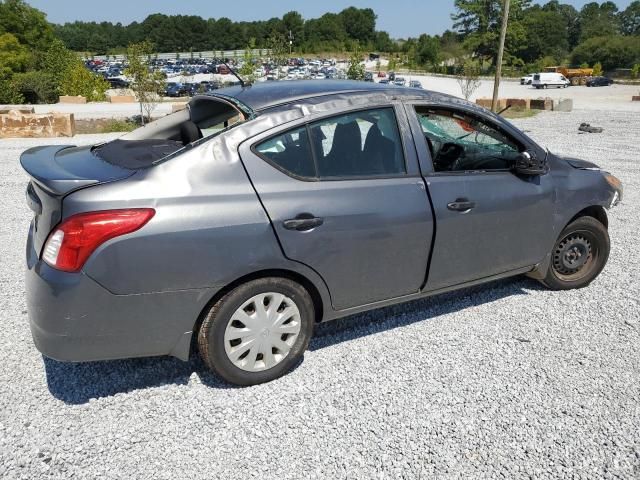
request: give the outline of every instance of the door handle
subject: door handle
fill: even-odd
[[[467,212],[476,207],[475,202],[468,201],[468,199],[460,198],[455,201],[447,204],[447,209],[460,212]]]
[[[324,220],[323,218],[315,217],[308,215],[301,214],[294,219],[285,220],[283,223],[284,228],[289,230],[302,231],[306,231],[311,230],[323,224]]]

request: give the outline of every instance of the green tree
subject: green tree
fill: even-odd
[[[147,41],[138,43],[134,43],[128,46],[127,53],[128,66],[123,73],[131,80],[130,87],[135,93],[140,105],[141,121],[144,125],[145,119],[150,119],[153,111],[156,107],[160,100],[160,93],[164,85],[164,80],[160,71],[150,71],[147,61],[153,51],[153,47],[151,43]]]
[[[5,0],[0,2],[0,33],[8,32],[14,35],[21,44],[33,50],[45,50],[54,38],[53,27],[47,21],[44,13],[36,9],[31,7],[24,0]]]
[[[83,96],[89,101],[101,101],[105,100],[105,91],[110,88],[109,83],[103,78],[94,74],[78,60],[68,67],[62,80],[59,86],[60,91],[62,95],[79,96]]]
[[[452,15],[454,29],[464,38],[465,47],[477,55],[492,60],[494,65],[497,57],[498,44],[503,8],[503,0],[455,0],[454,5],[457,11]],[[505,46],[505,57],[508,58],[511,53],[520,49],[526,40],[526,33],[522,22],[525,16],[524,11],[530,7],[531,0],[512,0],[509,17],[509,21]]]
[[[24,102],[24,98],[17,87],[14,80],[14,73],[9,69],[5,67],[0,67],[0,104],[20,104]]]
[[[596,62],[601,62],[604,71],[609,71],[618,68],[630,68],[636,63],[640,63],[640,39],[636,36],[618,36],[594,37],[587,40],[576,47],[571,54],[571,59],[572,63],[578,65],[584,63],[592,65]]]
[[[622,33],[626,35],[640,35],[640,0],[635,0],[623,11],[619,15],[619,24]]]
[[[289,33],[290,31],[294,40],[294,44],[298,45],[303,43],[304,39],[304,21],[302,15],[296,11],[290,11],[285,14],[282,18],[282,22],[284,30],[283,35],[284,33],[288,43]]]
[[[579,20],[581,29],[580,40],[582,42],[591,38],[608,36],[618,34],[619,30],[618,17],[617,19],[618,8],[613,1],[607,1],[600,4],[593,2],[584,5],[580,12]]]
[[[356,47],[351,54],[349,61],[349,65],[346,74],[348,79],[355,80],[364,80],[365,72],[365,68],[362,62],[363,58],[358,46],[356,43]]]
[[[418,39],[416,51],[417,59],[417,63],[420,65],[425,66],[429,65],[435,69],[440,59],[440,40],[436,37],[423,34]]]
[[[601,63],[599,62],[598,62],[594,64],[593,69],[593,75],[596,76],[601,76],[603,72],[603,68]]]
[[[0,34],[0,66],[11,72],[24,72],[31,61],[31,55],[29,51],[24,45],[20,44],[17,38],[10,33]]]
[[[522,23],[525,29],[526,35],[526,39],[521,48],[513,53],[525,62],[530,63],[542,57],[551,56],[558,58],[563,58],[569,52],[569,31],[565,19],[559,10],[542,9],[538,4],[528,9]]]

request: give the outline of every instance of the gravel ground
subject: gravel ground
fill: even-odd
[[[189,364],[168,358],[77,364],[64,364],[42,358],[33,345],[28,331],[23,281],[23,245],[30,215],[24,203],[25,178],[18,165],[18,154],[25,148],[52,140],[0,140],[0,214],[5,224],[0,232],[1,286],[0,386],[0,478],[168,478],[292,478],[640,478],[640,282],[637,246],[640,169],[638,162],[639,119],[631,112],[604,113],[577,111],[565,114],[544,113],[517,123],[550,148],[595,161],[623,179],[626,197],[623,204],[610,212],[612,251],[607,269],[588,289],[561,293],[547,291],[531,280],[519,278],[360,315],[319,327],[303,362],[289,375],[272,383],[244,389],[228,387],[206,371],[195,356]],[[577,134],[577,127],[583,120],[606,128],[603,134]],[[87,144],[105,136],[83,136],[73,140]]]

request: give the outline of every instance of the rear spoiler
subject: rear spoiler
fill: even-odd
[[[91,185],[119,179],[131,175],[135,171],[128,171],[99,159],[92,154],[89,148],[85,147],[78,148],[71,145],[56,145],[50,146],[35,147],[25,151],[20,158],[21,166],[38,185],[48,192],[56,196],[66,195],[72,191]]]

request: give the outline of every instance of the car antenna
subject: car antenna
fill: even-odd
[[[242,87],[245,87],[246,83],[236,72],[235,70],[230,67],[226,61],[223,62],[223,63],[229,70],[239,81]]]
[[[511,108],[512,104],[511,104],[507,106],[503,109],[498,112],[497,111],[497,115],[500,115],[507,110]]]

